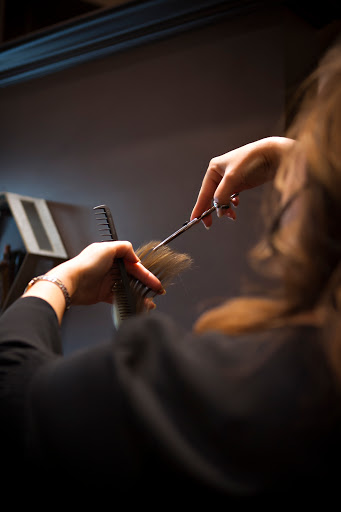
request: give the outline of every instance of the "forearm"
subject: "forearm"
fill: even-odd
[[[264,176],[264,181],[269,181],[273,179],[275,175],[283,157],[290,151],[295,143],[294,140],[286,137],[272,136],[253,143],[257,146],[259,143],[259,150],[263,156],[265,162],[266,172]]]
[[[61,324],[65,310],[75,291],[75,283],[69,268],[70,266],[70,262],[59,265],[45,274],[41,280],[36,281],[24,292],[23,297],[36,297],[45,300],[54,310],[58,320],[59,324]],[[56,279],[56,283],[48,280],[49,278]]]

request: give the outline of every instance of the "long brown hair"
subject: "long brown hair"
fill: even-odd
[[[329,314],[334,315],[341,305],[341,105],[341,46],[340,41],[328,51],[313,74],[304,83],[300,91],[300,107],[286,135],[296,141],[291,152],[281,160],[273,185],[272,198],[266,216],[270,221],[265,224],[265,234],[251,253],[252,264],[269,277],[274,286],[264,295],[242,297],[228,301],[217,307],[206,312],[199,318],[194,327],[197,332],[216,330],[230,334],[237,334],[282,325],[298,315],[321,308]],[[298,177],[294,186],[287,188],[289,175]]]

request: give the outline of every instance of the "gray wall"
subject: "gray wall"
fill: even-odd
[[[72,256],[99,237],[92,210],[93,206],[105,203],[111,208],[120,239],[129,239],[135,247],[152,239],[162,239],[188,220],[209,161],[212,157],[262,137],[282,132],[286,85],[285,54],[286,24],[278,18],[261,19],[256,15],[225,21],[45,77],[3,89],[0,94],[1,135],[0,140],[0,190],[47,199],[68,252]],[[174,248],[187,252],[194,258],[194,268],[184,274],[157,302],[159,310],[170,313],[187,329],[212,298],[232,296],[239,291],[247,273],[247,253],[259,231],[259,203],[263,190],[242,193],[237,222],[214,218],[213,227],[207,232],[201,224],[173,243]],[[62,329],[66,352],[101,341],[111,335],[112,329],[109,305],[96,305],[89,308],[73,307],[67,314]]]

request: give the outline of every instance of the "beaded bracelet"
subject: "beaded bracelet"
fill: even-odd
[[[61,290],[64,296],[66,304],[66,309],[67,311],[70,307],[71,303],[71,299],[67,289],[63,283],[57,278],[53,276],[45,275],[42,275],[35,277],[29,282],[24,291],[24,293],[30,289],[36,282],[41,281],[48,281],[53,283],[57,285]]]

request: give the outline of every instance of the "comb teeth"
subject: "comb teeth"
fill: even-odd
[[[118,240],[117,233],[115,228],[110,210],[106,205],[101,205],[94,207],[95,213],[95,217],[98,222],[98,226],[103,226],[98,228],[103,241],[114,241]]]
[[[122,321],[136,313],[136,304],[131,290],[130,281],[125,268],[124,263],[122,258],[116,258],[113,265],[111,272],[113,283],[112,289],[114,293],[113,314],[113,320],[116,328],[120,325]],[[102,241],[117,241],[118,237],[110,210],[106,205],[98,205],[100,206],[94,207],[96,220],[97,220]]]
[[[128,299],[123,281],[121,279],[117,279],[114,283],[113,288],[114,295],[115,297],[114,302],[112,306],[112,312],[114,324],[117,328],[123,320],[133,315],[133,313],[129,299]]]

